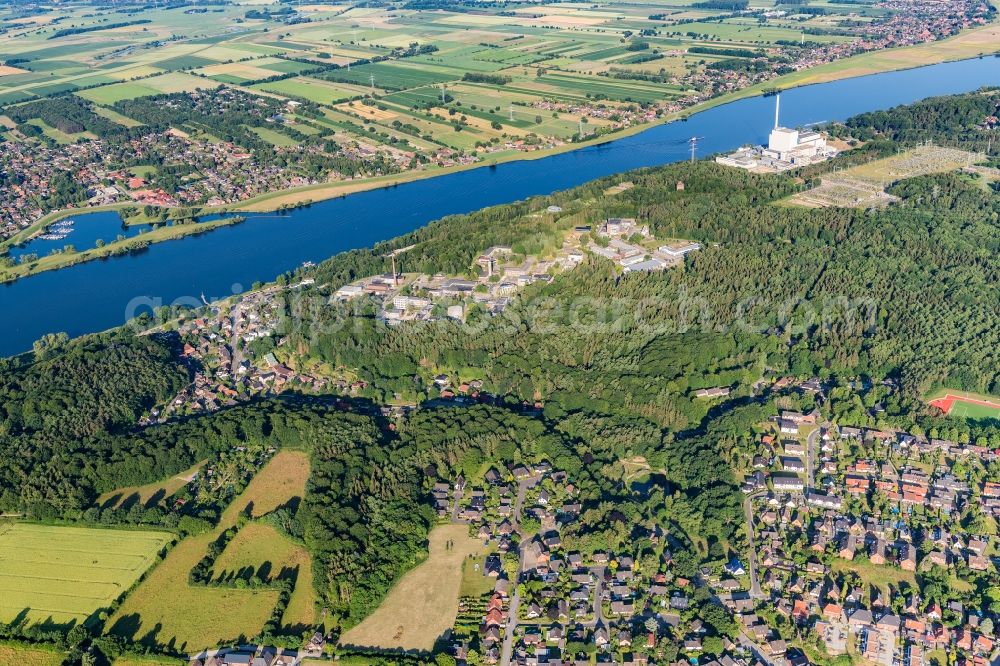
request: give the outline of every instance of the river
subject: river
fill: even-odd
[[[309,261],[318,262],[342,251],[369,246],[412,230],[438,218],[572,187],[596,178],[641,167],[660,165],[689,157],[686,139],[697,135],[700,155],[730,150],[747,143],[764,143],[773,123],[774,99],[754,96],[691,115],[688,120],[655,126],[638,134],[546,158],[479,168],[326,201],[282,215],[251,216],[245,223],[154,245],[139,253],[89,262],[0,285],[0,312],[4,314],[0,338],[0,356],[29,350],[33,341],[45,333],[64,331],[74,336],[110,328],[141,312],[143,305],[225,297]],[[858,113],[909,103],[929,96],[967,92],[986,85],[1000,85],[1000,58],[986,57],[791,89],[782,94],[781,124],[792,127],[843,119]],[[101,213],[76,216],[76,231],[61,244],[96,236],[85,228],[91,221],[103,227],[116,224],[113,217]]]

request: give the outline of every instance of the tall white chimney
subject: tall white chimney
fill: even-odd
[[[776,96],[776,103],[775,112],[774,127],[776,130],[779,126],[779,122],[780,100],[780,92]]]

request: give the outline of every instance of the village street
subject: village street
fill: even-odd
[[[751,598],[756,599],[764,597],[759,584],[756,548],[754,540],[753,517],[753,511],[752,502],[754,498],[760,495],[760,493],[756,493],[747,496],[743,502],[749,546],[748,561],[748,571],[751,582],[750,594]]]

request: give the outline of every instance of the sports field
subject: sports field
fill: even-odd
[[[458,596],[463,577],[463,564],[468,556],[481,554],[483,547],[481,542],[469,536],[467,525],[443,525],[433,529],[429,536],[429,556],[425,561],[403,576],[390,591],[378,609],[361,623],[343,634],[340,644],[352,646],[430,650],[440,636],[453,625],[458,611]]]
[[[31,620],[61,623],[84,621],[96,611],[109,605],[132,586],[137,579],[155,562],[156,555],[173,537],[168,533],[35,525],[16,523],[0,527],[0,621],[9,622],[24,612]]]
[[[930,405],[938,408],[948,415],[973,420],[1000,419],[1000,398],[965,392],[947,390],[941,392],[935,397],[929,401]]]

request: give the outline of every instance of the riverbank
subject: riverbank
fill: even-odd
[[[93,260],[141,251],[153,244],[208,232],[220,227],[238,224],[246,220],[244,216],[235,216],[204,222],[176,223],[162,226],[136,236],[117,241],[110,242],[102,246],[80,251],[60,252],[40,257],[33,261],[0,268],[0,283],[5,283],[47,271],[55,270]],[[46,223],[47,226],[58,220],[81,210],[65,212]],[[101,207],[104,212],[114,210],[114,207]],[[102,212],[95,209],[86,212]]]

